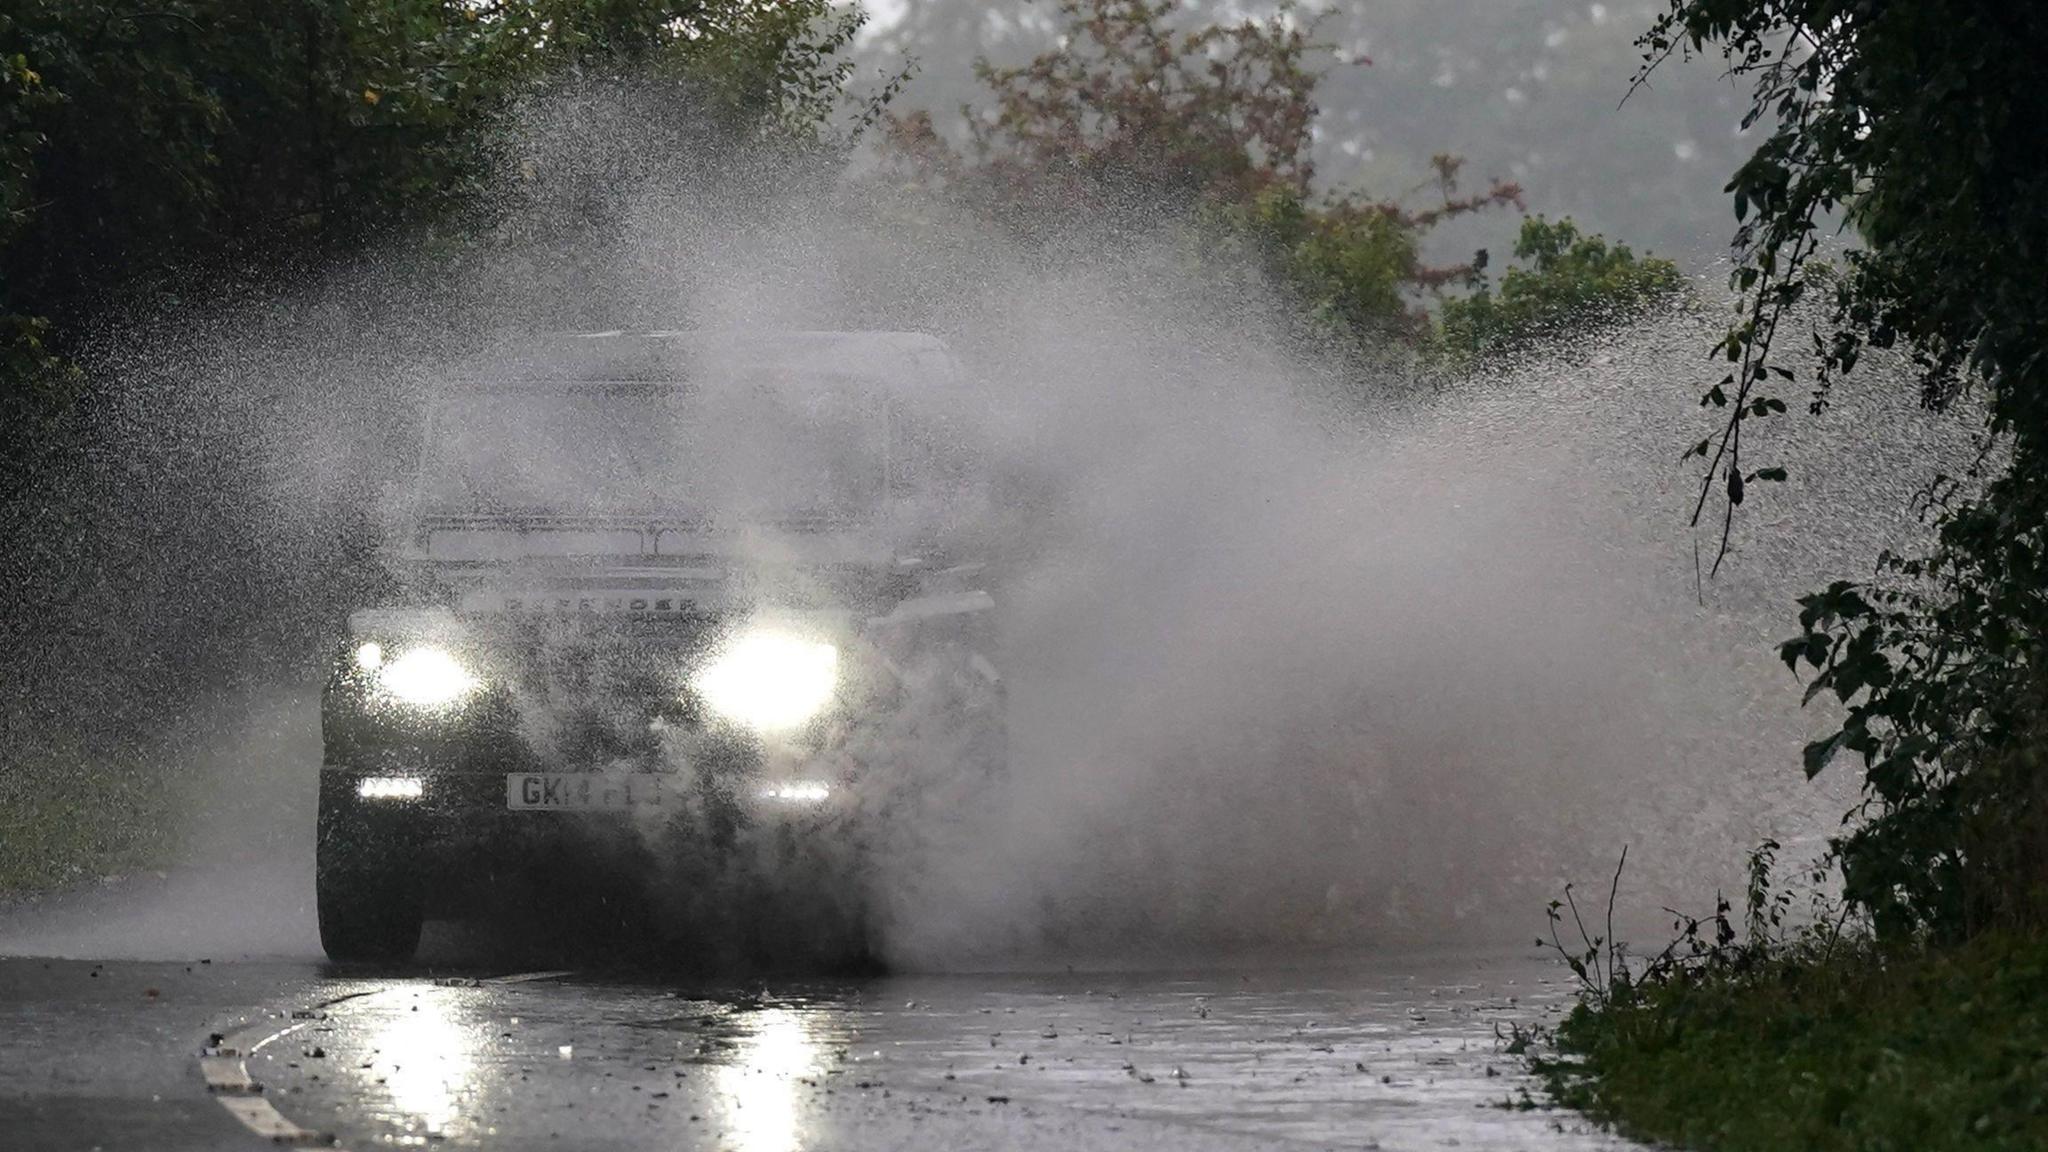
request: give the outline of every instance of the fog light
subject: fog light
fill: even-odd
[[[417,778],[405,777],[370,777],[360,781],[357,790],[359,797],[366,800],[411,800],[420,798],[423,793],[423,781]]]
[[[793,781],[767,785],[757,794],[761,800],[789,803],[818,803],[828,798],[831,790],[825,783]]]

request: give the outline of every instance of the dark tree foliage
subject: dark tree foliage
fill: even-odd
[[[1787,666],[1812,670],[1808,697],[1830,692],[1848,707],[1841,729],[1806,749],[1805,768],[1813,776],[1846,750],[1863,761],[1864,818],[1836,841],[1848,897],[1888,933],[1964,936],[2006,919],[2038,922],[2048,906],[2048,712],[2048,278],[2040,273],[2048,247],[2048,92],[2039,70],[2048,46],[2048,6],[1999,0],[1675,0],[1642,41],[1650,69],[1667,56],[1717,46],[1754,91],[1747,124],[1766,126],[1762,141],[1731,181],[1746,311],[1718,349],[1733,368],[1703,399],[1728,413],[1721,430],[1691,449],[1707,462],[1700,509],[1720,492],[1724,541],[1747,482],[1784,478],[1783,468],[1751,468],[1742,441],[1747,422],[1786,411],[1773,386],[1795,379],[1777,355],[1799,305],[1815,296],[1833,318],[1813,339],[1820,366],[1807,403],[1817,413],[1867,348],[1902,348],[1917,364],[1921,401],[1937,410],[1979,391],[1995,447],[1971,484],[1939,479],[1928,494],[1938,542],[1926,557],[1882,557],[1875,581],[1837,584],[1802,601],[1802,634],[1781,648]],[[1834,213],[1844,215],[1867,243],[1825,274],[1812,260]]]
[[[610,164],[629,150],[641,173],[706,172],[740,150],[780,169],[843,144],[827,117],[839,108],[858,10],[813,0],[14,0],[0,5],[0,685],[0,889],[51,884],[159,860],[178,830],[181,791],[215,758],[180,756],[180,737],[309,672],[346,611],[391,578],[375,557],[375,450],[323,480],[323,490],[270,524],[279,506],[249,499],[265,464],[243,434],[276,397],[308,399],[304,380],[277,379],[224,396],[205,353],[228,316],[244,325],[225,340],[219,368],[263,360],[272,306],[305,299],[389,317],[400,291],[338,301],[321,274],[370,251],[386,285],[429,265],[446,281],[499,264],[492,249],[515,249],[524,268],[564,278],[562,251],[596,267],[635,173]],[[410,416],[367,379],[346,426],[321,429],[367,447]],[[633,118],[633,150],[575,133]]]
[[[862,15],[819,0],[298,0],[21,0],[0,10],[0,450],[15,460],[86,383],[62,358],[81,323],[139,298],[203,292],[224,273],[271,275],[316,267],[331,254],[424,228],[460,229],[490,199],[506,112],[547,83],[622,74],[687,92],[671,109],[727,136],[813,140],[839,100],[851,66],[843,57]]]

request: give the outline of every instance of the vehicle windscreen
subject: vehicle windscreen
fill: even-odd
[[[825,387],[735,382],[707,386],[637,383],[533,385],[459,392],[439,400],[429,419],[421,478],[421,501],[427,511],[455,513],[527,512],[565,514],[669,513],[713,517],[839,515],[871,508],[884,491],[886,421],[864,395]]]

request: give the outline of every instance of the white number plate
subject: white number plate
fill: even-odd
[[[560,773],[517,773],[506,776],[506,803],[510,810],[621,810],[641,806],[659,806],[662,801],[661,778],[646,774]]]

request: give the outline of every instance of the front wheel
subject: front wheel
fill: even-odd
[[[418,947],[424,919],[417,899],[395,880],[370,880],[363,877],[332,877],[322,874],[316,885],[317,915],[321,946],[330,959],[340,961],[404,962],[411,959]]]
[[[323,796],[316,849],[316,899],[318,927],[323,951],[335,961],[405,962],[416,953],[424,920],[423,896],[403,857],[361,821]]]

